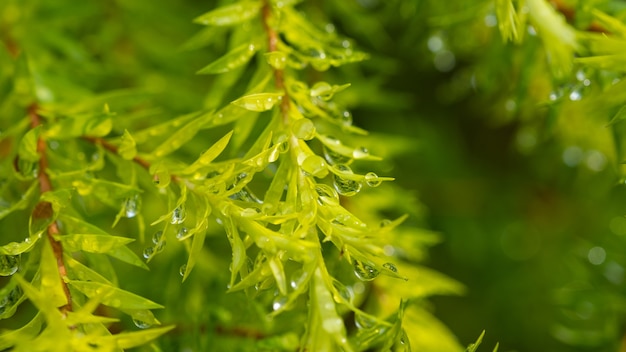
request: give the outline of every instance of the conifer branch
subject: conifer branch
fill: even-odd
[[[278,50],[279,35],[270,23],[272,13],[270,1],[268,0],[263,0],[262,17],[263,27],[266,33],[268,42],[268,52],[273,52]],[[281,115],[283,123],[287,124],[289,120],[290,98],[285,86],[284,74],[284,70],[275,68],[273,68],[275,84],[276,88],[283,91],[283,98],[280,104]]]
[[[53,221],[47,228],[47,237],[51,245],[53,253],[57,263],[57,269],[61,278],[61,285],[66,298],[67,304],[60,308],[62,312],[72,311],[72,298],[67,283],[63,280],[67,275],[67,271],[63,259],[63,247],[61,242],[54,238],[60,234],[57,222]],[[40,185],[40,190],[41,194],[54,190],[47,172],[48,166],[48,162],[46,154],[46,144],[44,139],[39,137],[37,144],[37,151],[40,155],[39,164],[38,180]],[[48,202],[40,202],[35,208],[33,212],[33,216],[42,218],[52,216],[52,205]],[[37,112],[37,104],[32,104],[28,109],[28,115],[30,119],[32,129],[42,124],[40,115]]]

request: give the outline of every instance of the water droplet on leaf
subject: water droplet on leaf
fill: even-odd
[[[387,269],[391,271],[392,272],[397,273],[398,271],[397,267],[392,263],[384,263],[382,266]]]
[[[145,322],[145,321],[133,318],[133,322],[138,328],[143,329],[151,328],[152,324]]]
[[[316,129],[314,123],[310,119],[306,118],[301,119],[297,120],[293,123],[292,130],[295,136],[301,139],[306,140],[311,140],[315,135]]]
[[[187,264],[184,264],[180,266],[179,271],[180,276],[183,276],[183,278],[187,269]]]
[[[171,218],[171,224],[180,224],[184,222],[186,217],[186,212],[184,206],[180,205],[173,210]]]
[[[326,184],[318,184],[315,189],[318,195],[318,204],[323,205],[327,204],[330,205],[335,205],[339,204],[339,198],[337,192]]]
[[[375,279],[379,275],[379,271],[374,264],[357,260],[353,261],[354,272],[357,277],[361,280],[366,281],[370,281]]]
[[[140,200],[139,195],[135,194],[127,198],[124,202],[124,206],[125,216],[128,218],[132,218],[136,216],[139,210]]]
[[[364,177],[364,179],[367,185],[371,187],[378,187],[382,182],[376,173],[370,172],[368,172]]]
[[[157,243],[161,242],[163,235],[163,231],[159,231],[155,232],[152,238],[152,242],[155,244],[159,244]]]
[[[356,313],[355,316],[355,326],[360,329],[370,329],[374,327],[377,323],[376,320],[364,314],[360,313]]]
[[[324,156],[327,162],[333,165],[344,164],[348,164],[353,161],[352,160],[352,159],[348,157],[338,153],[329,148],[325,146],[324,145],[323,150]]]
[[[149,259],[154,255],[155,249],[154,247],[147,247],[144,249],[143,256],[145,259]]]
[[[176,235],[176,238],[180,240],[183,239],[184,239],[188,232],[188,230],[187,228],[183,226],[178,231]]]
[[[18,270],[20,262],[20,255],[0,255],[0,276],[10,276],[16,273]]]
[[[272,309],[275,311],[277,311],[281,309],[287,304],[288,300],[289,299],[285,296],[280,296],[280,295],[274,298],[272,305]]]
[[[358,193],[362,186],[360,182],[346,178],[345,178],[340,175],[336,174],[333,175],[334,181],[334,186],[337,191],[340,195],[347,196],[352,196]],[[352,174],[352,170],[346,165],[338,165],[335,167],[345,174]]]
[[[328,170],[327,165],[323,158],[317,155],[309,155],[302,163],[301,167],[303,171],[310,175],[314,176],[318,178],[323,178],[328,174]]]
[[[359,147],[354,150],[352,154],[355,159],[361,159],[365,158],[369,156],[369,151],[367,148],[363,147]]]

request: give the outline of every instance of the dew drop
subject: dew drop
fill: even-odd
[[[341,122],[344,126],[351,126],[353,122],[353,118],[351,112],[347,110],[344,110],[341,114],[340,116]]]
[[[323,148],[324,157],[328,163],[332,165],[344,164],[348,164],[353,161],[352,160],[352,159],[348,157],[338,153],[329,148],[325,146]]]
[[[367,148],[363,147],[359,147],[354,150],[352,154],[355,159],[360,159],[367,158],[369,155],[369,151]]]
[[[284,308],[288,301],[288,298],[285,296],[278,295],[273,301],[272,306],[272,308],[275,312]]]
[[[353,261],[354,272],[357,277],[361,280],[366,281],[370,281],[375,279],[380,273],[378,269],[371,263],[364,262],[357,260]]]
[[[18,270],[20,262],[20,255],[0,255],[0,276],[10,276],[16,273]]]
[[[339,295],[344,301],[348,302],[352,302],[354,298],[354,294],[351,287],[346,286],[340,282],[335,280],[333,283]]]
[[[348,179],[336,174],[333,175],[334,181],[334,186],[336,190],[340,195],[347,196],[352,196],[358,193],[362,187],[361,183],[355,180]],[[352,170],[346,165],[336,165],[337,169],[338,169],[345,174],[352,174]]]
[[[376,324],[376,320],[364,314],[360,313],[356,313],[355,316],[355,326],[360,329],[369,329],[375,326]]]
[[[180,266],[179,271],[180,276],[183,276],[183,278],[187,269],[187,264],[184,264]]]
[[[188,229],[184,226],[180,228],[177,233],[176,236],[177,239],[181,240],[185,238],[188,232]]]
[[[398,271],[397,267],[392,263],[384,263],[382,266],[392,272],[397,273]]]
[[[328,170],[327,165],[324,159],[317,155],[310,155],[304,159],[301,166],[303,171],[312,176],[319,178],[323,178],[328,175]]]
[[[155,249],[154,247],[147,247],[144,249],[143,256],[145,259],[149,259],[154,255]]]
[[[290,281],[290,286],[295,290],[299,289],[304,283],[306,281],[307,275],[303,270],[299,269],[292,273]]]
[[[135,195],[129,197],[124,200],[124,212],[127,218],[134,218],[139,210],[139,195],[135,194]]]
[[[331,98],[333,94],[333,87],[329,84],[326,82],[316,82],[310,90],[310,95],[313,97],[319,97],[325,100],[327,100]]]
[[[153,325],[149,323],[142,320],[133,318],[133,322],[138,328],[142,329],[146,329],[151,327]]]
[[[296,137],[305,140],[311,140],[315,135],[316,129],[314,123],[310,119],[306,118],[301,119],[297,120],[293,123],[292,127],[292,131]]]
[[[251,218],[252,217],[256,217],[261,214],[261,210],[259,208],[253,207],[251,208],[246,208],[242,209],[241,213],[239,214],[243,217]]]
[[[179,205],[181,206],[176,207],[172,213],[171,220],[171,224],[180,224],[184,222],[186,217],[186,213],[185,209],[183,205]]]
[[[329,186],[325,184],[318,184],[315,189],[318,195],[318,205],[335,205],[339,204],[339,198],[337,193],[334,189]]]
[[[368,172],[364,177],[364,179],[367,185],[371,187],[376,187],[380,186],[382,182],[376,173],[370,172]]]
[[[158,231],[156,232],[155,232],[152,238],[152,241],[155,245],[156,244],[160,243],[163,237],[163,231]]]
[[[155,249],[157,253],[161,252],[165,247],[167,242],[164,238],[163,240],[158,243],[155,245]]]

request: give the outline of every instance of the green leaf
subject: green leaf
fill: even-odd
[[[466,352],[476,352],[478,348],[482,342],[483,338],[485,334],[485,330],[482,331],[482,332],[475,342],[471,344],[467,347]]]
[[[42,126],[40,125],[30,130],[25,134],[20,142],[18,149],[18,155],[21,160],[29,162],[34,163],[38,162],[40,158],[38,151],[38,145],[39,137],[41,133]]]
[[[125,332],[114,335],[102,337],[97,340],[105,345],[110,345],[112,344],[121,349],[127,349],[143,345],[151,341],[173,329],[176,326],[169,326],[165,327],[157,328],[133,332]]]
[[[252,43],[246,43],[232,50],[225,55],[198,71],[197,74],[216,74],[228,72],[244,65],[249,61],[260,48],[258,44]]]
[[[131,250],[125,246],[114,248],[107,252],[106,254],[110,256],[119,260],[146,270],[149,270],[149,267]]]
[[[108,112],[106,106],[104,112],[70,116],[62,119],[50,127],[45,133],[47,138],[59,139],[61,140],[74,138],[84,136],[103,137],[109,134],[113,127],[113,122],[111,118],[112,114]]]
[[[5,255],[13,255],[13,256],[28,252],[33,248],[35,244],[39,241],[40,237],[39,235],[28,236],[23,242],[11,242],[5,245],[0,247],[0,254]]]
[[[113,284],[103,276],[98,273],[75,259],[71,255],[64,254],[64,262],[66,266],[69,270],[69,274],[70,278],[75,279],[79,281],[90,281],[111,285]]]
[[[18,329],[12,330],[4,330],[0,336],[0,350],[6,350],[23,341],[27,341],[32,339],[40,333],[43,322],[41,314],[36,314],[32,320],[22,327]]]
[[[49,241],[43,241],[40,265],[39,270],[41,278],[41,285],[40,290],[45,293],[46,304],[56,307],[60,307],[68,304],[67,298],[65,295],[64,290],[62,285],[63,279],[59,273],[58,264]]]
[[[81,292],[90,298],[95,298],[101,301],[102,304],[115,308],[124,309],[159,309],[164,307],[138,295],[132,293],[100,282],[92,282],[69,280],[68,283],[73,287]]]
[[[283,98],[284,94],[282,93],[258,93],[242,97],[232,102],[231,104],[235,105],[248,110],[261,112],[269,110],[273,108],[276,104],[280,103]]]
[[[314,272],[312,292],[314,308],[313,306],[312,309],[316,309],[321,320],[321,326],[324,331],[334,339],[336,344],[340,346],[346,351],[352,351],[352,349],[347,342],[346,331],[343,319],[339,315],[336,309],[336,305],[329,290],[326,286],[322,271],[318,268]]]
[[[193,236],[193,238],[188,260],[183,275],[183,282],[188,277],[196,262],[201,253],[206,235],[206,229],[199,229]]]
[[[207,150],[195,161],[190,165],[182,170],[181,174],[189,174],[193,173],[198,170],[209,165],[215,158],[221,154],[228,144],[233,134],[233,130],[226,134],[226,135],[216,142]]]
[[[120,156],[124,159],[128,160],[132,160],[136,156],[137,152],[136,147],[136,142],[128,131],[129,130],[125,130],[123,135],[121,139],[121,142],[118,148],[118,152]]]
[[[234,286],[235,281],[240,271],[246,262],[247,257],[246,252],[246,248],[242,240],[235,224],[232,218],[226,219],[224,225],[227,235],[228,239],[230,243],[232,251],[232,255],[231,274],[230,287]]]
[[[216,9],[202,15],[193,20],[195,21],[193,22],[205,25],[222,26],[228,26],[237,24],[249,20],[257,15],[262,5],[260,1],[243,1],[231,5],[227,5]]]
[[[208,112],[201,115],[192,120],[176,131],[172,133],[169,138],[165,140],[162,144],[155,148],[152,154],[157,159],[169,154],[175,151],[189,141],[208,123],[214,118],[214,112]]]
[[[70,234],[61,236],[60,237],[65,249],[72,252],[79,251],[84,251],[94,253],[107,253],[116,248],[121,247],[129,243],[134,241],[134,239],[124,237],[96,234]]]

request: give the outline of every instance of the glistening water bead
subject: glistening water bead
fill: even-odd
[[[360,182],[343,177],[337,174],[333,175],[334,182],[334,186],[336,190],[340,195],[347,196],[352,196],[356,194],[360,191],[362,186]],[[337,165],[336,168],[340,171],[346,174],[352,174],[352,170],[348,166],[344,165]]]
[[[180,206],[176,207],[172,213],[171,220],[171,224],[179,224],[183,223],[186,217],[186,212],[184,206]]]
[[[315,135],[316,129],[314,123],[310,119],[306,118],[302,118],[293,122],[292,131],[296,137],[305,140],[311,140]]]
[[[20,260],[20,255],[13,256],[15,255],[0,255],[0,276],[10,276],[14,274],[18,271]]]
[[[355,275],[361,280],[365,281],[369,281],[374,280],[378,276],[380,272],[375,266],[375,265],[370,263],[364,262],[358,260],[354,260],[353,264],[354,270]]]
[[[136,216],[139,210],[139,195],[135,194],[126,198],[124,204],[124,208],[125,216],[128,218],[132,218]]]
[[[382,182],[376,173],[372,172],[368,172],[364,177],[364,179],[367,185],[371,187],[376,187],[380,186]]]

